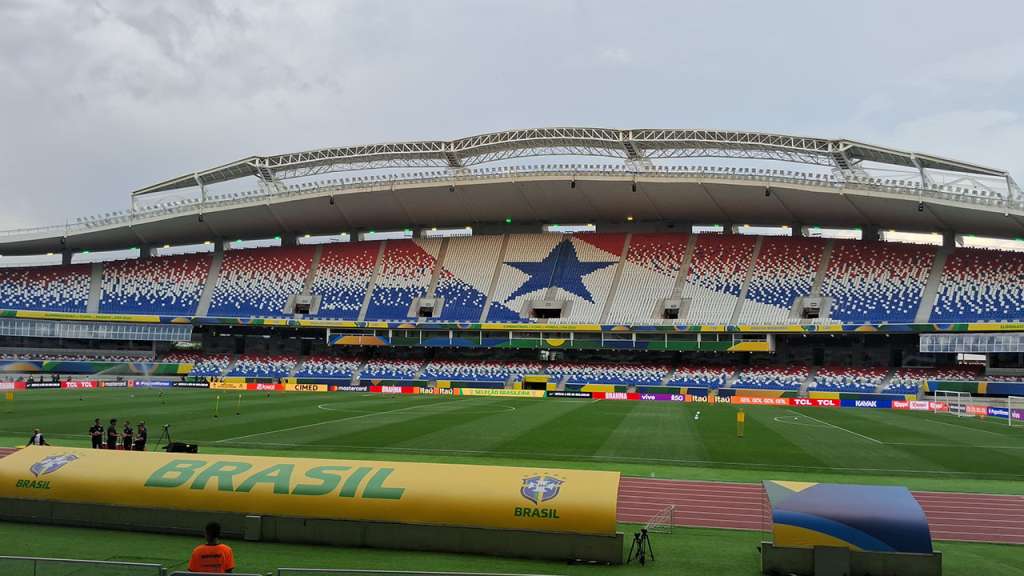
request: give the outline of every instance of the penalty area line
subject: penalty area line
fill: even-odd
[[[876,439],[830,423],[789,409],[790,412],[823,424],[829,427],[837,429],[878,444],[886,444],[883,442]]]

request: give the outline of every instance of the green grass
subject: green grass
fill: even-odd
[[[670,535],[657,533],[651,537],[656,561],[642,568],[635,565],[612,567],[438,553],[427,553],[233,541],[226,542],[234,549],[239,572],[265,573],[279,567],[457,571],[604,576],[706,574],[755,575],[759,573],[759,554],[756,547],[765,535],[756,532],[698,529],[677,529]],[[198,542],[196,538],[63,527],[0,523],[0,541],[5,543],[4,554],[157,563],[172,569],[184,569],[189,552]],[[979,575],[1024,576],[1024,564],[1020,563],[1021,547],[1006,545],[940,542],[935,547],[944,554],[944,575],[949,576],[974,576]],[[0,563],[4,576],[23,576]],[[622,531],[630,535],[636,526],[620,525]]]
[[[199,443],[203,452],[545,466],[616,470],[635,476],[753,482],[770,479],[905,485],[914,489],[1024,494],[1024,431],[995,421],[928,414],[878,410],[748,407],[745,438],[736,438],[735,406],[719,405],[575,400],[292,393],[242,393],[241,413],[236,415],[238,393],[197,390],[104,390],[19,392],[14,402],[0,402],[0,445],[23,445],[33,427],[41,427],[53,445],[88,446],[87,429],[94,417],[148,421],[153,447],[163,424],[172,424],[173,439]],[[655,535],[656,563],[646,568],[613,568],[447,554],[234,542],[241,570],[266,571],[280,566],[450,570],[556,574],[637,573],[653,574],[706,573],[757,574],[759,532],[680,528],[672,535]],[[194,538],[0,523],[4,554],[154,562],[181,569]],[[1024,575],[1016,546],[940,542],[947,574]],[[215,398],[221,396],[219,416],[214,418]]]
[[[86,431],[93,417],[148,421],[153,446],[163,424],[171,424],[174,439],[199,443],[203,452],[520,465],[538,465],[617,470],[637,476],[756,482],[765,479],[901,484],[915,489],[1024,494],[1024,428],[1010,428],[998,421],[886,410],[765,407],[748,407],[745,438],[735,438],[735,406],[673,403],[471,397],[390,396],[351,393],[242,393],[241,415],[235,415],[239,393],[202,390],[50,390],[19,393],[14,402],[0,403],[0,445],[23,445],[33,427],[41,427],[53,445],[88,446]],[[213,417],[216,396],[222,397],[218,418]]]

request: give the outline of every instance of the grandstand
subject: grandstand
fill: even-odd
[[[339,495],[399,502],[403,490],[388,475],[419,460],[530,467],[568,461],[576,472],[594,462],[649,476],[653,487],[685,464],[730,470],[749,503],[761,502],[759,489],[740,486],[761,469],[807,479],[819,472],[883,474],[888,463],[961,477],[971,459],[926,457],[933,449],[1006,451],[991,429],[956,429],[984,445],[967,444],[930,420],[886,416],[890,411],[951,412],[935,391],[983,400],[969,408],[1015,424],[1009,397],[1024,389],[1024,255],[964,245],[976,231],[1005,239],[1024,235],[1024,196],[1007,172],[963,162],[849,141],[737,132],[560,128],[503,132],[452,141],[344,148],[244,159],[135,190],[130,213],[0,236],[0,255],[60,254],[61,264],[0,267],[0,390],[18,395],[19,423],[44,417],[43,401],[67,410],[58,394],[35,393],[34,387],[81,390],[69,404],[94,407],[94,413],[181,419],[182,434],[213,448],[203,454],[296,455],[390,460],[370,477],[371,464],[352,469]],[[539,506],[558,496],[559,477],[517,472],[503,498]],[[602,498],[612,536],[622,524],[665,516],[666,506],[639,503],[625,480],[620,510]],[[240,494],[295,496],[263,470],[233,491]],[[736,406],[759,405],[745,439],[733,444]],[[448,482],[431,482],[431,507],[458,513]],[[985,456],[992,483],[1020,477],[1014,462]],[[85,447],[78,422],[54,436]],[[764,528],[763,522],[737,514],[737,524],[707,527]],[[252,193],[221,191],[249,178],[260,188]],[[830,407],[842,425],[802,410]],[[201,390],[231,391],[231,418],[225,418],[222,396]],[[541,164],[544,156],[572,156],[570,164]],[[519,511],[502,529],[520,532]],[[857,467],[835,468],[849,452]],[[130,386],[132,404],[115,395]],[[706,509],[686,509],[686,523]]]
[[[61,362],[94,363],[111,375],[149,369],[109,367],[161,358],[189,378],[480,383],[513,387],[529,374],[545,375],[554,388],[601,385],[623,390],[677,388],[915,395],[928,380],[1024,379],[1024,368],[1003,357],[1000,372],[962,370],[947,355],[921,355],[916,335],[967,330],[977,335],[1024,320],[1024,255],[960,245],[975,230],[1006,238],[1024,235],[1008,213],[1024,209],[1020,188],[1006,172],[959,161],[854,142],[737,132],[580,129],[557,128],[503,132],[409,149],[401,145],[377,146],[374,164],[360,164],[361,148],[333,149],[309,156],[257,157],[135,190],[132,212],[2,237],[0,254],[15,255],[61,252],[61,265],[0,268],[0,306],[19,334],[34,333],[41,352],[4,355],[8,373],[59,373]],[[629,164],[485,164],[496,160],[563,155],[629,158]],[[137,247],[138,238],[152,239],[135,258],[72,264],[85,255]],[[259,193],[216,193],[217,186],[249,177],[271,178]],[[153,343],[146,356],[98,350],[105,340]],[[882,229],[933,234],[929,244],[900,243]],[[509,348],[501,358],[469,359],[460,349]],[[163,256],[157,246],[199,242],[193,253]],[[187,194],[199,187],[197,199],[169,205],[158,200],[167,194]],[[312,169],[319,175],[342,170],[359,172],[311,184]],[[926,370],[903,366],[910,358],[945,368]],[[188,338],[201,352],[166,344]],[[824,231],[859,230],[860,239]],[[62,353],[70,336],[81,350]],[[430,354],[402,352],[409,347],[434,349]],[[557,356],[537,358],[536,349],[557,351]],[[327,242],[305,241],[316,234],[330,235]],[[361,346],[384,346],[372,355]],[[11,339],[12,351],[26,343]]]

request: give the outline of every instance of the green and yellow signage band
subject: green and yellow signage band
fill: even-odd
[[[399,462],[129,452],[32,446],[0,459],[0,497],[97,504],[117,506],[269,515],[274,516],[389,522],[587,534],[614,534],[619,476],[617,472]]]

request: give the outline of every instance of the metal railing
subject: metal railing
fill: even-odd
[[[221,575],[211,572],[172,572],[166,576],[219,576]],[[265,574],[245,573],[237,572],[231,572],[231,576],[273,576],[273,572],[268,572]]]
[[[994,189],[973,185],[968,187],[951,184],[921,183],[910,178],[828,174],[786,169],[772,169],[720,166],[657,166],[637,170],[624,165],[573,164],[547,164],[454,170],[428,170],[333,179],[323,182],[283,185],[245,192],[212,195],[205,198],[188,198],[167,203],[144,206],[82,218],[64,224],[0,231],[0,238],[42,236],[59,233],[64,236],[121,224],[133,224],[184,214],[201,213],[212,209],[251,205],[278,200],[339,193],[352,190],[393,188],[397,186],[428,183],[472,183],[493,179],[562,176],[616,177],[638,179],[683,179],[750,181],[824,187],[846,191],[878,192],[905,196],[920,200],[927,199],[953,201],[968,205],[1006,210],[1024,210],[1024,197],[1018,189]]]
[[[149,563],[117,562],[90,560],[8,556],[0,556],[0,573],[4,576],[164,576],[165,570],[162,565]]]
[[[420,571],[361,570],[357,569],[328,569],[306,568],[279,568],[275,576],[306,576],[329,575],[370,576],[540,576],[542,575],[494,573],[450,572]]]

